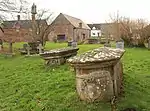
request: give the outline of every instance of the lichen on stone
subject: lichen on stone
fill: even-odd
[[[63,48],[53,49],[49,51],[45,51],[44,54],[54,53],[58,53],[66,51],[69,51],[75,49],[79,49],[77,48],[69,47],[65,47]]]
[[[68,58],[68,62],[73,63],[81,63],[92,62],[101,61],[112,60],[122,58],[120,57],[124,54],[125,50],[120,49],[116,49],[104,47],[105,48],[100,48],[89,51],[78,56],[73,57],[69,59]]]

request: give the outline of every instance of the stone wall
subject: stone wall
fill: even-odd
[[[49,41],[53,41],[54,38],[57,38],[57,35],[65,35],[66,39],[67,40],[72,38],[73,36],[73,26],[69,24],[65,24],[63,25],[57,25],[51,26],[52,30],[48,36]]]
[[[74,30],[74,26],[62,15],[60,16],[58,16],[53,22],[50,27],[51,31],[48,37],[49,41],[53,41],[55,37],[56,39],[57,37],[57,35],[65,35],[66,39],[65,37],[65,41],[66,41],[70,40],[69,41],[73,40],[73,36],[75,39],[75,40],[80,41],[84,41],[82,40],[86,39],[90,37],[90,30],[81,28],[75,28]]]
[[[79,28],[81,29],[75,29],[75,39],[78,41],[83,41],[87,40],[90,36],[90,30]]]

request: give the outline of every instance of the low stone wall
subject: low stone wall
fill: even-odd
[[[120,62],[120,58],[123,56],[124,52],[125,51],[120,49],[104,48],[101,48],[90,51],[89,51],[81,55],[68,59],[68,63],[70,63],[72,67],[74,67],[76,74],[76,86],[77,92],[82,100],[93,102],[94,101],[108,101],[115,96],[117,97],[121,92],[122,84],[122,70],[122,63]]]

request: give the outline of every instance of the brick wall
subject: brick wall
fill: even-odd
[[[14,42],[28,42],[32,41],[32,35],[31,37],[32,34],[30,30],[28,29],[20,29],[18,33],[16,30],[17,29],[11,28],[7,29],[4,29],[4,37],[2,39],[7,42],[11,42],[9,41]]]

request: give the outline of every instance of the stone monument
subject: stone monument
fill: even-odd
[[[116,48],[123,49],[124,49],[124,42],[121,38],[120,40],[116,41]]]
[[[122,64],[120,60],[123,55],[125,51],[125,50],[120,49],[116,49],[104,47],[105,48],[100,48],[92,50],[78,56],[73,57],[68,59],[67,62],[73,67],[74,67],[76,74],[76,89],[78,94],[82,101],[83,100],[92,102],[95,101],[110,101],[112,97],[116,97],[121,93],[122,87],[122,79],[123,71]]]

